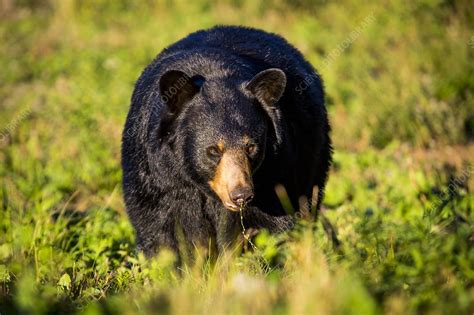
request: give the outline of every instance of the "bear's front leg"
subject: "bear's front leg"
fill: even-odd
[[[222,209],[218,218],[216,229],[216,237],[218,253],[220,254],[227,250],[233,250],[240,244],[240,240],[239,235],[242,231],[240,220],[240,212],[231,211],[226,209]]]
[[[295,222],[295,218],[291,215],[275,216],[268,214],[262,211],[256,207],[249,207],[243,210],[244,224],[247,229],[251,228],[260,229],[266,229],[272,233],[276,233],[283,232],[290,229],[294,226]]]

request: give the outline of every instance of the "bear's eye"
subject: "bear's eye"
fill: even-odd
[[[221,150],[216,146],[214,145],[209,147],[206,150],[207,155],[212,158],[220,158],[220,157],[222,154]]]
[[[257,150],[257,146],[256,145],[251,143],[252,144],[248,144],[246,147],[247,154],[251,156],[255,154]]]

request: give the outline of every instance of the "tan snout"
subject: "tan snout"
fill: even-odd
[[[208,184],[221,200],[225,207],[233,211],[239,211],[241,205],[245,204],[251,201],[254,195],[250,164],[247,155],[242,150],[231,150],[226,151],[222,156],[216,170],[214,178]]]

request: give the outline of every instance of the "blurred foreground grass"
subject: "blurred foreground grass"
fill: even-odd
[[[472,140],[474,133],[474,5],[469,1],[382,1],[363,4],[356,1],[219,1],[215,3],[203,1],[4,1],[0,13],[0,207],[0,312],[47,313],[79,311],[89,313],[127,313],[336,314],[474,313],[474,199],[472,194],[474,165]],[[335,252],[318,224],[301,223],[295,231],[275,238],[263,233],[255,240],[260,252],[221,258],[213,268],[203,260],[179,273],[173,268],[173,256],[165,252],[150,262],[134,252],[133,230],[127,220],[121,194],[119,157],[121,132],[134,82],[143,68],[161,49],[190,32],[217,24],[245,24],[282,34],[306,55],[324,77],[336,148],[335,162],[328,186],[325,213],[337,229],[343,248]],[[270,265],[262,264],[262,254]]]

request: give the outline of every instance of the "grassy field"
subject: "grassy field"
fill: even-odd
[[[84,313],[89,314],[171,313],[180,314],[474,314],[474,212],[474,5],[471,0],[377,1],[365,3],[353,0],[233,1],[146,1],[2,0],[0,8],[0,314]],[[342,245],[334,249],[320,223],[301,221],[295,230],[275,237],[262,232],[253,240],[258,248],[239,255],[220,257],[214,266],[200,256],[194,264],[175,270],[173,254],[164,252],[149,261],[135,251],[133,230],[125,213],[121,189],[120,138],[134,83],[142,70],[162,48],[197,29],[217,24],[244,24],[281,34],[303,52],[324,78],[335,147],[335,160],[329,180],[323,214],[334,225]]]

